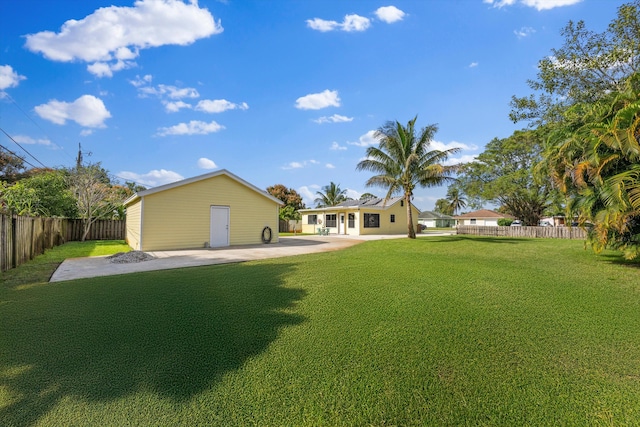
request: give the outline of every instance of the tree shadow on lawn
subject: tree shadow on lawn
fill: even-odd
[[[427,239],[418,239],[427,243],[445,243],[455,241],[472,241],[476,242],[499,243],[518,244],[531,242],[534,239],[528,238],[515,238],[496,236],[495,237],[489,236],[456,235],[449,236],[438,236],[430,237]]]
[[[276,339],[281,328],[302,323],[305,319],[294,312],[295,304],[305,296],[305,290],[283,287],[291,264],[260,264],[243,264],[203,267],[64,282],[15,291],[14,299],[0,310],[0,389],[8,390],[11,401],[0,402],[0,417],[4,425],[31,425],[63,399],[105,402],[144,391],[177,401],[186,400],[212,386],[226,373],[240,368],[248,359],[261,353]]]

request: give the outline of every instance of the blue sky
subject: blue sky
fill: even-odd
[[[300,192],[311,207],[317,190],[333,181],[355,198],[367,191],[384,197],[384,190],[363,185],[370,175],[355,170],[368,145],[377,144],[371,134],[388,120],[406,122],[418,114],[418,125],[439,124],[433,148],[462,147],[452,162],[470,161],[494,137],[504,138],[526,124],[513,124],[508,117],[510,96],[530,94],[526,81],[535,77],[538,61],[562,45],[560,30],[570,21],[584,20],[590,30],[603,31],[625,0],[439,0],[407,1],[284,0],[274,1],[250,0],[24,0],[0,2],[0,128],[0,144],[39,167],[73,166],[80,142],[87,161],[99,162],[115,176],[151,187],[224,168],[261,188],[281,183]],[[420,210],[430,210],[446,192],[446,187],[417,189],[414,202]]]

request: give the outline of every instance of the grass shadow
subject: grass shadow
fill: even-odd
[[[5,272],[1,273],[0,292],[0,301],[4,300],[4,291],[14,289],[23,285],[31,285],[35,283],[39,283],[48,282],[51,276],[59,266],[65,259],[113,254],[117,252],[131,250],[124,241],[112,240],[76,242],[68,242],[62,245],[46,250],[44,254],[39,255],[27,262]]]
[[[528,243],[534,240],[530,238],[516,238],[496,236],[497,237],[487,236],[457,235],[452,235],[450,236],[434,236],[427,239],[419,239],[429,243],[439,243],[463,241],[469,241],[491,243],[504,243],[513,244]]]
[[[64,282],[13,291],[12,300],[0,310],[0,390],[4,390],[5,401],[0,406],[0,417],[4,425],[31,425],[52,409],[63,398],[105,402],[143,391],[178,401],[190,398],[215,384],[226,373],[240,368],[248,359],[261,353],[276,339],[281,329],[305,321],[293,308],[306,295],[303,290],[286,287],[285,281],[291,265],[243,263],[239,264],[185,269]]]

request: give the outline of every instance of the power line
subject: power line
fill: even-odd
[[[17,154],[6,147],[0,144],[0,148],[4,149],[6,151],[12,155],[20,159],[24,162],[31,166],[31,167],[36,168],[36,166],[35,166],[22,157],[21,157]]]
[[[11,97],[8,93],[5,93],[6,98],[8,98],[20,112],[32,122],[36,127],[42,131],[45,136],[49,139],[47,134],[45,130],[28,114],[25,112],[15,100],[15,99]],[[70,154],[69,153],[65,151],[64,147],[63,147],[59,145],[54,142],[52,142],[57,148],[61,149],[64,154],[71,158],[72,158]]]
[[[12,137],[1,127],[0,126],[0,131],[1,131],[10,139],[17,145],[25,152],[34,159],[34,160],[45,168],[47,168],[47,166],[46,166],[41,162],[27,150],[23,147]]]

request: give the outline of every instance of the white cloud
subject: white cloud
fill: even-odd
[[[74,121],[82,126],[92,128],[102,128],[107,126],[103,122],[112,116],[106,108],[102,100],[91,95],[84,95],[70,103],[56,100],[52,100],[47,103],[35,107],[35,111],[41,118],[63,126],[67,120]]]
[[[217,132],[226,128],[214,121],[207,123],[205,122],[192,120],[188,123],[182,123],[169,127],[158,128],[157,136],[178,135],[204,135]]]
[[[58,147],[51,142],[48,138],[43,138],[35,139],[31,137],[23,135],[15,135],[13,138],[15,141],[21,144],[34,145],[42,145],[52,147]]]
[[[402,20],[406,14],[401,10],[393,6],[387,6],[385,7],[381,7],[376,10],[375,13],[378,19],[387,23],[393,23]]]
[[[480,64],[477,62],[473,62],[469,64],[469,68],[474,68],[478,66]]]
[[[316,110],[332,106],[339,107],[340,105],[340,99],[338,95],[338,91],[336,90],[331,91],[327,89],[320,93],[310,94],[297,99],[295,107],[299,109],[310,110]]]
[[[203,157],[203,158],[198,159],[197,164],[199,168],[204,169],[213,169],[217,168],[217,165],[212,160]]]
[[[124,7],[112,6],[100,8],[81,20],[69,20],[64,23],[58,33],[47,31],[26,35],[26,46],[30,51],[41,54],[48,59],[61,62],[82,61],[89,63],[89,71],[99,77],[107,76],[116,71],[133,65],[132,60],[139,56],[139,50],[166,45],[189,45],[202,38],[221,33],[223,29],[219,20],[217,22],[206,8],[199,8],[196,0],[190,0],[187,4],[182,0],[137,0],[132,7]]]
[[[332,20],[326,20],[319,18],[310,19],[306,21],[308,27],[314,30],[325,32],[332,31],[337,29],[342,31],[349,32],[357,31],[359,32],[364,31],[370,27],[371,23],[370,19],[356,14],[345,15],[343,22],[340,23]]]
[[[511,6],[517,3],[520,3],[525,6],[529,7],[533,7],[539,11],[552,9],[558,7],[570,6],[578,3],[582,1],[582,0],[511,0],[483,0],[483,2],[491,5],[496,8],[501,8],[507,6]]]
[[[479,148],[475,145],[470,145],[455,141],[452,141],[448,143],[444,143],[440,141],[434,141],[436,140],[430,142],[430,150],[437,150],[442,151],[454,148],[459,148],[463,150],[476,150]]]
[[[339,143],[338,143],[334,141],[329,149],[337,151],[342,150],[347,150],[347,147],[345,146],[340,146]]]
[[[329,169],[334,169],[336,168],[333,164],[329,163],[328,163],[324,166]]]
[[[361,147],[365,147],[377,145],[379,144],[379,140],[375,138],[375,135],[376,131],[372,130],[370,130],[365,134],[359,137],[359,140],[356,142],[346,142],[351,145],[355,145]]]
[[[280,167],[284,170],[299,169],[309,166],[307,165],[316,165],[320,163],[316,160],[312,159],[310,160],[305,160],[301,162],[298,161],[294,161],[289,163],[284,166]]]
[[[315,19],[310,19],[306,21],[309,28],[313,29],[318,31],[325,32],[331,31],[339,27],[341,25],[336,21],[329,21],[318,18],[313,18]]]
[[[476,160],[478,155],[476,154],[470,154],[468,155],[464,155],[457,157],[451,157],[444,162],[442,163],[445,165],[452,165],[459,164],[470,163]]]
[[[356,31],[361,32],[359,31],[364,31],[369,28],[370,24],[370,19],[360,16],[356,14],[352,14],[350,15],[346,15],[342,24],[342,30],[348,32]]]
[[[355,190],[347,188],[346,191],[346,195],[347,197],[355,200],[359,200],[362,194],[362,193],[359,192]]]
[[[520,39],[527,37],[531,35],[536,32],[536,30],[530,27],[522,27],[518,30],[514,30],[514,34]]]
[[[161,169],[159,170],[152,170],[149,172],[144,174],[140,174],[133,172],[123,171],[118,174],[118,177],[126,180],[133,181],[139,184],[149,187],[154,187],[182,180],[185,178],[178,173],[167,170]]]
[[[203,100],[199,101],[195,108],[197,111],[201,111],[209,113],[220,113],[229,110],[237,109],[246,110],[250,107],[248,105],[245,101],[240,104],[233,103],[224,99],[220,99],[218,100]]]
[[[281,168],[285,170],[304,168],[304,163],[293,161],[295,162],[291,162],[286,165]]]
[[[316,192],[320,189],[320,185],[315,185],[303,186],[299,187],[296,191],[302,196],[304,204],[309,207],[314,206],[314,201],[316,197]]]
[[[142,77],[141,77],[137,75],[135,80],[129,80],[129,81],[133,86],[138,87],[144,86],[150,84],[152,81],[152,75],[147,74]]]
[[[159,98],[179,99],[190,98],[198,98],[200,95],[196,89],[188,87],[182,88],[170,85],[159,84],[157,87],[147,86],[139,86],[138,90],[142,96],[153,95]]]
[[[320,124],[325,123],[332,123],[349,122],[353,121],[353,117],[349,117],[336,114],[335,114],[331,116],[323,116],[317,119],[313,120],[315,122]]]
[[[0,65],[0,91],[13,87],[17,87],[20,81],[26,79],[26,77],[18,74],[10,65]]]
[[[181,110],[182,109],[189,109],[193,108],[191,104],[186,103],[182,101],[178,101],[174,102],[164,102],[165,110],[168,112],[177,112]]]

